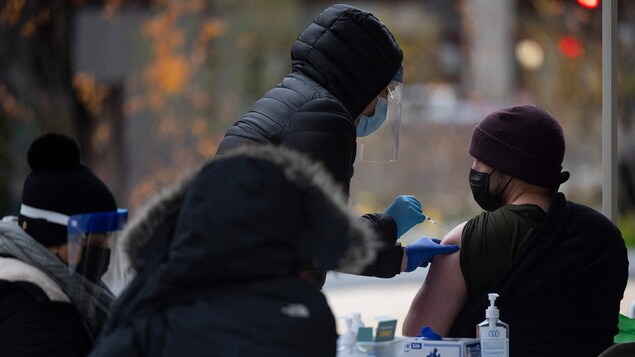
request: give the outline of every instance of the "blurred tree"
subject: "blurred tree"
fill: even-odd
[[[253,100],[275,84],[290,67],[288,59],[291,44],[305,20],[298,16],[297,1],[280,1],[273,3],[258,1],[151,0],[122,2],[117,0],[36,1],[7,0],[0,9],[0,101],[3,134],[0,138],[0,147],[24,153],[30,139],[46,131],[64,132],[78,139],[85,160],[111,187],[122,204],[137,204],[160,185],[214,154],[219,137]],[[26,167],[2,162],[2,168],[14,167],[10,175],[0,177],[0,187],[16,186],[2,191],[1,207],[8,209],[9,201],[15,201]],[[23,158],[11,157],[8,161],[20,162]],[[227,39],[218,42],[227,33]]]
[[[154,7],[151,15],[145,20],[141,30],[147,53],[139,62],[143,70],[130,75],[126,84],[127,100],[125,110],[128,140],[126,146],[136,148],[128,154],[130,171],[128,179],[130,202],[134,207],[143,201],[162,184],[173,180],[215,153],[218,142],[228,127],[243,115],[254,101],[275,85],[290,69],[290,46],[309,20],[302,17],[296,0],[269,2],[251,0],[242,2],[228,1],[208,1],[163,2]],[[153,140],[138,141],[151,133]]]
[[[101,6],[105,13],[112,12],[119,6],[120,1],[75,1],[7,0],[0,9],[0,107],[2,111],[3,129],[0,146],[8,152],[18,152],[19,156],[10,157],[4,167],[14,167],[10,174],[1,176],[1,187],[9,188],[2,192],[1,202],[3,210],[9,210],[11,192],[16,192],[26,169],[23,165],[14,163],[25,161],[23,156],[29,142],[36,136],[49,131],[63,132],[76,138],[82,150],[84,161],[99,173],[102,162],[103,152],[114,153],[113,158],[121,157],[118,135],[121,118],[117,113],[117,90],[94,82],[87,76],[75,73],[73,67],[73,41],[75,29],[75,15],[82,7]],[[115,184],[118,180],[105,177],[107,183],[114,187],[115,194],[121,200],[122,193]],[[120,166],[121,162],[112,159],[109,169]],[[129,1],[128,5],[145,4],[145,1]],[[108,120],[99,119],[105,113],[110,113]],[[95,148],[101,148],[101,152],[96,152]]]

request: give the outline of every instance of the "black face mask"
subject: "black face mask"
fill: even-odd
[[[82,255],[82,258],[75,271],[91,281],[98,284],[100,280],[108,268],[110,260],[110,249],[106,248],[101,248],[90,245],[89,249],[85,249]]]
[[[489,189],[490,183],[489,177],[497,170],[495,170],[488,174],[476,171],[470,168],[469,181],[473,196],[477,204],[483,209],[487,211],[493,211],[504,205],[503,201],[502,194],[511,181],[511,177],[505,186],[497,193],[491,193]]]

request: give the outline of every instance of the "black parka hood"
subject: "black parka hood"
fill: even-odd
[[[294,71],[303,73],[321,85],[344,103],[352,117],[356,118],[379,92],[387,86],[402,64],[403,54],[394,37],[387,27],[372,14],[348,5],[338,4],[326,9],[302,32],[294,44],[291,53]]]
[[[359,219],[348,212],[340,185],[335,184],[322,166],[291,150],[267,145],[245,146],[212,159],[171,189],[153,199],[123,232],[123,242],[137,269],[137,275],[118,298],[96,344],[95,356],[134,355],[261,355],[266,350],[277,356],[335,356],[337,334],[335,321],[326,299],[314,282],[306,281],[297,272],[308,265],[328,269],[339,267],[359,270],[373,259],[376,251],[374,235]]]
[[[289,275],[302,266],[311,265],[325,270],[337,268],[350,272],[358,272],[374,259],[378,243],[373,232],[348,210],[341,187],[334,182],[321,165],[292,150],[268,145],[243,147],[211,160],[194,173],[153,199],[122,233],[122,243],[135,269],[153,269],[147,276],[150,284],[144,292],[163,286],[217,283],[221,284]]]

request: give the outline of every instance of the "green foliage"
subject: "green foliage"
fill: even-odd
[[[620,217],[618,222],[618,226],[622,234],[624,240],[628,248],[629,247],[635,247],[635,211],[631,211],[624,214]]]
[[[618,325],[619,329],[619,333],[614,337],[614,343],[621,343],[626,342],[635,341],[635,320],[628,317],[624,315],[620,314],[619,317],[619,321]]]

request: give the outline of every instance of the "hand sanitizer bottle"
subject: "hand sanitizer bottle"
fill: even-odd
[[[488,297],[490,301],[490,305],[486,310],[486,319],[477,325],[476,336],[480,338],[481,350],[481,357],[509,357],[509,326],[505,323],[499,320],[499,311],[495,304],[496,299],[500,296],[495,293],[489,293]]]
[[[358,331],[360,327],[364,327],[364,325],[361,319],[361,314],[357,312],[356,312],[352,314],[352,320],[351,329],[355,335],[356,337],[357,335],[359,331]]]
[[[337,341],[337,357],[345,357],[354,356],[354,351],[356,344],[356,335],[352,329],[352,318],[347,316],[348,317],[344,317],[345,323],[347,327],[347,330],[344,334],[340,335]]]

